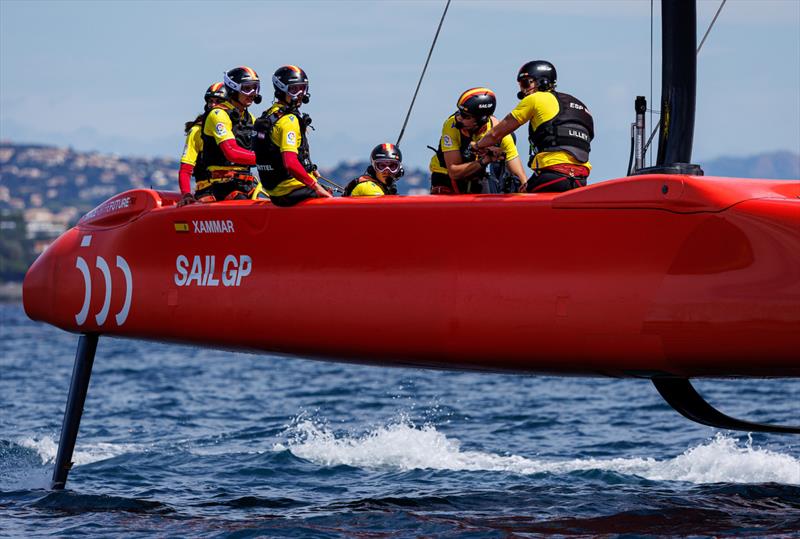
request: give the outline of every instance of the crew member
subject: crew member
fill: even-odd
[[[210,108],[225,100],[227,96],[223,82],[218,82],[213,84],[206,90],[204,98],[205,99],[204,112],[198,115],[194,121],[186,122],[185,127],[186,140],[180,162],[179,177],[179,186],[182,198],[178,205],[190,204],[196,202],[192,192],[191,179],[193,175],[196,181],[203,181],[209,178],[207,169],[203,166],[202,153],[203,144],[202,139],[202,133],[203,121]],[[196,166],[199,161],[200,165]]]
[[[227,99],[212,107],[205,115],[202,134],[203,150],[203,163],[208,170],[209,179],[197,182],[196,200],[213,202],[213,201],[251,198],[258,188],[256,178],[250,174],[250,167],[255,165],[255,155],[252,149],[252,129],[255,119],[248,109],[251,104],[261,102],[260,89],[260,79],[254,70],[244,65],[225,72],[223,80],[227,95]]]
[[[555,91],[557,80],[555,67],[550,62],[538,60],[527,63],[520,68],[517,78],[520,88],[518,96],[521,100],[517,107],[489,132],[484,138],[472,146],[481,155],[494,143],[515,130],[525,122],[529,122],[530,159],[528,165],[534,171],[526,186],[527,192],[561,192],[585,186],[591,169],[589,161],[590,143],[594,136],[593,119],[587,107],[579,100],[571,95]]]
[[[469,149],[470,142],[481,140],[497,121],[492,115],[496,107],[496,95],[489,89],[480,87],[467,90],[459,98],[457,104],[458,110],[444,122],[438,148],[430,163],[432,194],[482,193],[505,191],[510,192],[516,191],[518,186],[525,183],[526,177],[512,136],[502,137],[499,147],[495,146],[492,151],[479,156]],[[497,178],[488,178],[486,172],[487,164],[504,160],[507,169],[512,177],[516,177],[517,186],[502,186],[495,188],[492,183]]]
[[[372,151],[370,157],[370,163],[364,175],[352,180],[345,188],[343,196],[351,196],[355,197],[370,196],[397,195],[396,181],[405,173],[402,164],[402,155],[398,147],[390,143],[385,143],[377,145]]]
[[[273,204],[280,206],[291,206],[310,198],[332,197],[332,194],[320,185],[317,180],[316,166],[312,163],[306,132],[311,123],[311,119],[308,115],[299,113],[301,105],[309,102],[310,98],[308,78],[303,70],[293,64],[277,68],[271,80],[275,91],[275,102],[256,122],[255,152],[258,172],[262,184]]]

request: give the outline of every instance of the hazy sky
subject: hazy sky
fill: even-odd
[[[271,73],[282,64],[300,64],[310,76],[312,101],[303,109],[312,115],[316,129],[311,135],[312,155],[323,168],[346,159],[364,159],[376,143],[396,140],[445,1],[189,2],[148,1],[58,2],[0,0],[0,139],[47,143],[126,154],[178,157],[183,145],[182,126],[202,109],[202,92],[228,68],[244,64],[256,69],[265,83],[265,102],[253,109],[258,114],[271,100]],[[485,85],[497,91],[499,118],[517,104],[515,76],[520,65],[531,59],[548,59],[558,67],[559,90],[579,96],[593,111],[597,131],[592,153],[594,181],[624,175],[627,163],[634,97],[639,94],[650,96],[650,0],[605,1],[479,1],[453,0],[401,147],[409,164],[424,166],[432,155],[426,144],[436,145],[443,120],[454,111],[457,97],[466,88]],[[724,155],[739,156],[782,149],[800,152],[800,0],[729,0],[699,56],[694,163]],[[660,98],[660,2],[655,1],[653,101],[656,109]],[[698,33],[701,37],[721,2],[698,1]],[[518,131],[520,152],[527,153],[526,132]]]

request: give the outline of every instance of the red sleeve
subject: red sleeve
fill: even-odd
[[[296,153],[290,152],[282,152],[283,163],[290,175],[307,186],[313,189],[316,183],[315,178],[305,171],[305,170],[299,161]]]
[[[179,185],[181,194],[191,193],[191,176],[195,165],[185,163],[181,163],[179,171]]]
[[[223,153],[226,159],[234,163],[244,165],[256,165],[255,155],[253,151],[247,150],[239,146],[234,139],[229,139],[220,143],[219,146]]]

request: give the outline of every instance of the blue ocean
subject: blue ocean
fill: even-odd
[[[0,537],[395,537],[684,536],[800,536],[800,436],[725,432],[691,423],[670,409],[647,380],[538,377],[369,367],[247,354],[101,337],[66,491],[48,492],[78,337],[27,319],[20,304],[0,304]],[[800,422],[800,380],[699,380],[698,390],[725,413],[750,420],[790,424]]]

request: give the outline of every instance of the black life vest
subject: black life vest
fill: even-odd
[[[278,120],[288,114],[292,114],[298,119],[300,130],[301,141],[298,150],[298,160],[305,170],[310,173],[317,168],[310,159],[310,151],[306,131],[311,122],[309,114],[301,114],[295,109],[287,107],[282,107],[269,114],[266,110],[256,121],[254,127],[254,151],[256,155],[256,163],[260,180],[264,188],[268,190],[274,189],[282,182],[292,177],[284,165],[280,149],[271,139],[271,134]]]
[[[552,94],[558,99],[559,111],[555,117],[543,123],[534,131],[530,122],[529,124],[530,157],[528,163],[531,167],[536,154],[542,152],[566,151],[582,163],[588,161],[590,149],[590,143],[594,136],[593,119],[587,107],[578,99],[568,94],[553,91]]]
[[[252,150],[253,129],[253,125],[251,121],[251,116],[246,108],[241,114],[237,108],[227,110],[221,106],[214,106],[202,116],[202,129],[201,133],[203,142],[202,162],[205,167],[213,166],[249,168],[249,166],[228,161],[214,138],[214,137],[206,134],[204,128],[207,119],[212,110],[217,109],[222,109],[229,115],[232,125],[232,132],[238,145],[244,149],[248,150]]]
[[[376,179],[376,174],[372,166],[370,165],[364,175],[361,176],[352,180],[346,185],[342,196],[347,197],[352,196],[352,193],[358,184],[369,181],[375,183],[382,191],[384,195],[397,195],[397,190],[396,183],[392,180],[389,185],[384,185],[381,181]]]

